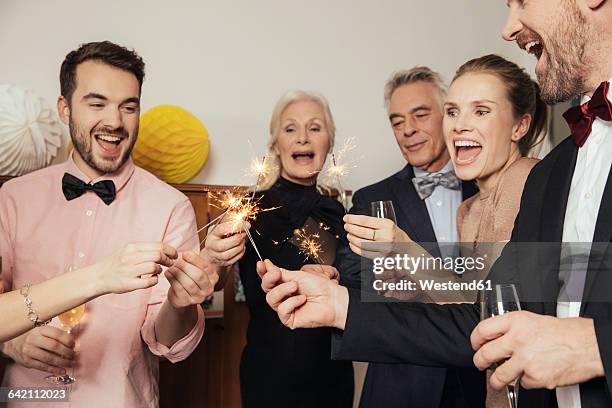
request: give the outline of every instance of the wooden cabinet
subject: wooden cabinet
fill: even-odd
[[[165,408],[183,407],[188,408],[225,408],[240,407],[239,363],[242,350],[246,342],[246,330],[249,317],[246,303],[234,303],[234,283],[232,273],[225,284],[223,296],[223,318],[206,319],[206,325],[203,339],[189,358],[182,362],[174,364],[164,361],[160,365],[160,407]],[[211,193],[233,188],[229,186],[190,185],[174,185],[189,197],[195,209],[198,226],[203,226],[218,215],[220,211],[209,203]],[[206,231],[202,231],[201,238],[203,240]]]

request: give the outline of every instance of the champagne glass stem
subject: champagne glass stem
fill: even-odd
[[[509,403],[509,407],[512,408],[517,408],[517,402],[516,387],[516,383],[511,383],[513,384],[508,384],[506,387],[507,395]]]

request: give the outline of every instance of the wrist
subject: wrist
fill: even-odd
[[[15,360],[13,356],[12,349],[12,340],[10,340],[3,343],[0,343],[0,357],[3,357]]]
[[[111,293],[108,287],[107,282],[101,269],[100,265],[96,264],[72,272],[76,280],[80,280],[85,292],[85,296],[90,299],[103,295]]]
[[[334,293],[333,297],[334,307],[334,321],[332,326],[339,329],[344,330],[346,324],[348,307],[349,303],[349,297],[348,290],[343,286],[334,283]]]

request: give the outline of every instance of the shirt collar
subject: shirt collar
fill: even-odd
[[[427,176],[432,174],[441,173],[446,173],[454,170],[453,167],[452,162],[450,159],[445,166],[439,171],[432,173],[427,172],[417,167],[413,167],[414,171],[415,177],[420,177]]]
[[[135,168],[131,156],[115,173],[107,173],[99,177],[92,179],[81,171],[76,164],[73,157],[76,152],[73,151],[66,162],[66,172],[67,172],[87,183],[93,184],[103,180],[110,180],[114,182],[117,193],[127,184],[134,172]]]
[[[586,94],[582,95],[580,103],[582,105],[587,102],[591,100],[591,97]],[[607,97],[609,101],[612,101],[612,87],[609,87]],[[612,76],[608,81],[608,83],[612,85]]]

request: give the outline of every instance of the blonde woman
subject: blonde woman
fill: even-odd
[[[252,234],[261,255],[289,268],[309,270],[307,264],[320,263],[333,264],[338,236],[342,236],[344,210],[337,201],[321,195],[317,189],[317,176],[334,144],[335,126],[327,101],[322,95],[300,91],[291,91],[282,96],[276,105],[271,118],[268,163],[273,163],[274,171],[262,184],[262,191],[257,193],[262,207],[281,207],[273,211],[261,213],[251,227]],[[210,256],[221,264],[229,264],[239,258],[239,268],[250,313],[246,347],[243,352],[240,369],[242,402],[244,407],[352,407],[353,389],[353,376],[351,362],[331,361],[330,329],[302,330],[290,330],[279,321],[274,311],[268,307],[256,268],[259,258],[251,245],[247,245],[245,254],[238,236],[232,249],[224,237],[213,235],[206,243]],[[301,229],[308,234],[318,233],[324,249],[320,257],[313,259],[300,252],[299,241],[294,232]],[[262,392],[272,386],[274,393]]]

